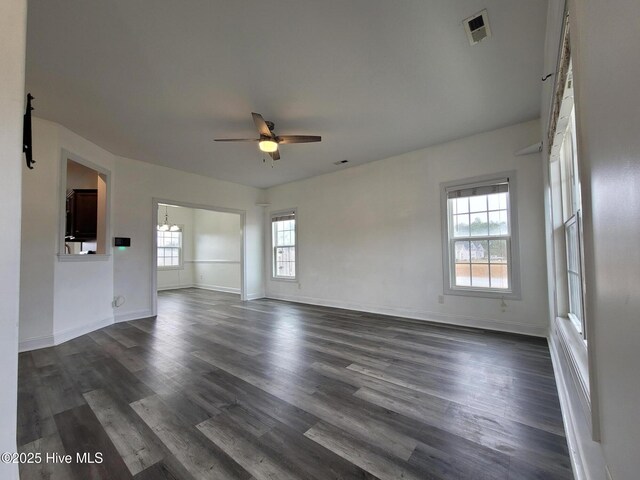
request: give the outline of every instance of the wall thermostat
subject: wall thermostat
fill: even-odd
[[[117,247],[130,247],[131,245],[131,239],[128,237],[114,237],[114,245]]]

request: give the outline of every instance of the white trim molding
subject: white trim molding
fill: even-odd
[[[63,330],[48,335],[30,338],[20,341],[19,346],[19,352],[24,352],[44,348],[55,346],[70,340],[113,324],[114,318],[111,317],[84,325]]]
[[[182,289],[193,288],[196,286],[193,284],[177,284],[173,285],[167,285],[160,287],[157,288],[157,291],[173,290]]]
[[[102,261],[106,261],[110,260],[111,256],[110,254],[77,254],[73,255],[65,254],[57,254],[58,261],[63,262],[81,262]]]
[[[215,259],[212,259],[208,260],[187,260],[183,263],[202,264],[241,264],[240,260],[233,260]]]
[[[583,401],[574,381],[568,378],[572,376],[570,363],[566,354],[560,353],[562,349],[560,335],[555,325],[549,333],[548,341],[560,403],[573,472],[576,480],[601,480],[606,478],[606,465],[600,444],[592,439],[592,433],[590,421],[590,416],[585,414]]]
[[[192,285],[194,288],[198,288],[206,290],[222,292],[226,293],[241,294],[241,289],[239,288],[221,286],[196,283]]]
[[[540,337],[547,337],[547,325],[534,325],[512,322],[494,318],[480,318],[476,316],[468,316],[410,309],[383,305],[371,305],[301,296],[273,294],[268,294],[264,297],[271,299],[288,301],[313,305],[324,306],[356,311],[400,317],[430,322],[466,327],[512,333]]]
[[[115,316],[114,323],[119,323],[129,321],[137,320],[145,318],[153,317],[154,315],[150,309],[143,309],[119,314]]]

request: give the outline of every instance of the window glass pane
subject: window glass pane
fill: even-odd
[[[472,286],[477,287],[490,287],[489,276],[489,264],[472,264],[471,267],[472,277],[471,282]]]
[[[502,192],[448,199],[448,218],[450,223],[449,230],[453,239],[460,239],[448,244],[454,251],[449,253],[454,264],[452,286],[475,287],[482,289],[509,289],[510,255],[508,240],[510,233],[508,204],[509,192]],[[498,240],[490,239],[498,236],[507,238]],[[485,188],[485,192],[492,190],[490,186]]]
[[[487,210],[487,195],[480,195],[476,196],[469,197],[469,206],[470,212],[482,212]]]
[[[489,240],[490,260],[492,264],[497,263],[507,263],[508,259],[507,240]]]
[[[455,282],[454,282],[456,286],[471,286],[470,273],[470,264],[465,264],[459,263],[455,265]]]
[[[470,231],[471,236],[488,236],[488,217],[486,212],[479,212],[471,214]]]
[[[454,201],[456,205],[456,213],[460,214],[461,213],[468,213],[469,211],[469,198],[467,197],[463,197],[465,198],[460,198],[454,199]]]
[[[474,241],[470,242],[470,258],[472,263],[488,263],[489,259],[488,242],[489,241],[484,240],[480,241]]]
[[[158,266],[165,266],[165,259],[162,257],[158,257]]]
[[[507,210],[501,210],[499,211],[495,211],[489,212],[489,235],[508,235]]]
[[[503,193],[498,194],[499,198],[499,208],[502,210],[507,210],[508,195],[509,194],[505,192]]]
[[[502,194],[491,194],[487,196],[488,200],[488,209],[491,210],[497,210],[501,209],[500,204],[500,195]]]
[[[469,236],[469,214],[463,214],[461,215],[454,215],[454,237],[465,237]]]
[[[295,219],[289,219],[291,220],[272,221],[273,245],[273,274],[278,277],[291,278],[295,278],[295,244],[296,240],[295,235]]]
[[[491,288],[502,288],[507,289],[509,288],[508,281],[508,266],[505,264],[490,264],[491,284]]]
[[[455,263],[468,263],[470,260],[470,241],[455,241]]]

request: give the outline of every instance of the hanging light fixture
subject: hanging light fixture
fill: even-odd
[[[174,228],[172,227],[177,227],[178,230],[180,228],[175,225],[170,225],[168,219],[168,207],[169,206],[165,205],[165,219],[163,224],[158,224],[157,229],[159,231],[177,231],[175,230],[171,230]]]

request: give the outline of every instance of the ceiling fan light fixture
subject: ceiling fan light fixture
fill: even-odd
[[[278,150],[278,143],[272,140],[261,140],[259,143],[259,147],[261,151],[265,152],[270,153],[274,152]]]

